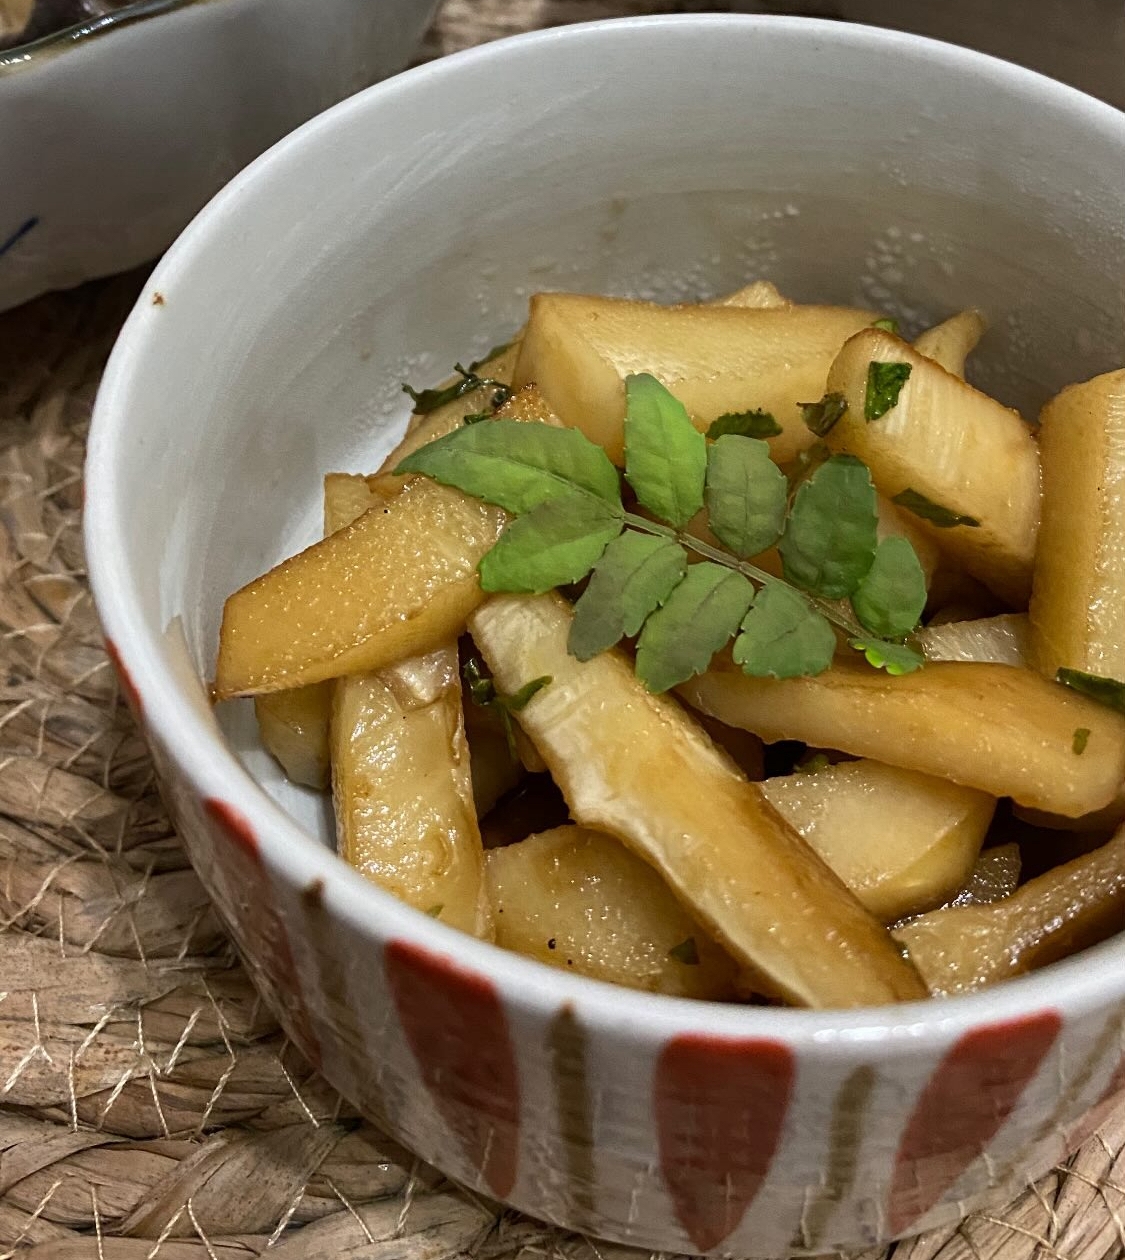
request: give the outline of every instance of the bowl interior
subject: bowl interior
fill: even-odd
[[[178,619],[199,676],[210,676],[224,597],[319,533],[322,474],[375,468],[409,411],[399,383],[430,383],[520,326],[530,292],[556,288],[693,300],[765,276],[794,298],[863,303],[902,318],[909,332],[969,304],[985,310],[993,326],[977,358],[976,381],[1030,417],[1054,390],[1125,360],[1125,115],[1005,63],[904,35],[814,21],[728,17],[642,20],[561,29],[471,52],[373,89],[314,121],[257,163],[209,207],[161,265],[124,335],[92,446],[93,485],[109,499],[91,513],[92,544],[106,559],[109,630],[144,637],[158,662],[166,628]],[[323,801],[288,784],[255,742],[249,704],[226,706],[220,719],[245,766],[314,835],[331,832]]]

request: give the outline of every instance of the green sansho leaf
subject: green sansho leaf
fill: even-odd
[[[1091,732],[1089,728],[1076,728],[1073,734],[1072,749],[1075,755],[1082,755],[1086,750]]]
[[[758,439],[727,435],[715,441],[708,451],[705,496],[711,530],[732,552],[741,557],[754,556],[776,543],[785,525],[788,491],[787,480],[771,458],[768,445]]]
[[[650,615],[641,631],[636,654],[636,674],[651,692],[663,692],[706,670],[714,656],[736,633],[754,598],[754,589],[744,576],[717,564],[705,562],[689,566],[685,576],[660,609]]]
[[[674,540],[628,531],[609,543],[595,567],[588,586],[576,603],[568,644],[569,652],[583,662],[615,645],[624,637],[636,635],[648,616],[664,603],[687,571],[687,556]]]
[[[851,602],[858,619],[865,629],[882,638],[896,639],[905,637],[916,628],[927,600],[927,592],[925,574],[914,548],[905,537],[887,537],[878,544],[872,566],[852,595]]]
[[[883,668],[891,676],[900,676],[910,673],[923,666],[925,662],[923,655],[907,645],[892,643],[878,639],[852,638],[848,642],[852,648],[863,653],[868,663],[876,668]]]
[[[469,657],[462,666],[461,673],[472,703],[480,707],[486,707],[495,703],[498,695],[492,676],[485,672],[480,661],[474,657]]]
[[[877,497],[867,466],[852,456],[837,454],[824,463],[798,488],[779,547],[785,579],[828,599],[849,597],[869,570],[874,559],[877,539]]]
[[[836,646],[836,636],[830,625],[798,592],[778,583],[772,583],[761,591],[744,619],[733,649],[733,659],[749,675],[782,678],[819,674],[831,665]]]
[[[881,418],[897,404],[900,393],[912,370],[910,363],[872,361],[869,365],[866,383],[864,410],[865,419],[870,422]]]
[[[726,435],[732,435],[762,439],[780,435],[783,431],[782,427],[771,413],[760,409],[734,413],[725,413],[712,422],[706,434],[707,438],[714,440]]]
[[[916,490],[909,487],[893,497],[893,502],[915,515],[930,522],[939,528],[952,528],[958,526],[979,527],[981,523],[977,518],[957,513],[935,502]]]
[[[490,592],[542,593],[555,587],[575,582],[584,577],[596,563],[609,543],[621,533],[625,518],[621,510],[588,495],[571,494],[546,500],[511,522],[491,549],[482,558],[478,566],[482,590]]]
[[[897,335],[899,331],[899,322],[895,319],[890,317],[886,317],[875,320],[872,324],[871,327],[889,332],[893,334]]]
[[[496,419],[457,429],[409,454],[395,469],[396,473],[420,473],[515,513],[523,513],[556,496],[584,494],[620,509],[620,483],[618,473],[602,449],[576,430],[502,419]]]
[[[1106,677],[1068,668],[1059,668],[1056,674],[1057,681],[1118,711],[1125,713],[1125,683]]]
[[[688,937],[668,951],[668,956],[684,965],[696,966],[701,964],[695,937]]]
[[[825,436],[847,412],[847,403],[843,394],[835,392],[825,394],[819,402],[800,404],[803,420],[807,428],[819,437]]]
[[[679,529],[684,527],[702,507],[707,459],[706,438],[693,427],[685,407],[655,378],[647,373],[626,377],[625,454],[625,475],[641,504],[663,521]]]

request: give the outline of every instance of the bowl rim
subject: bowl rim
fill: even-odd
[[[17,66],[22,66],[43,55],[55,53],[89,42],[92,38],[146,19],[198,4],[214,2],[211,0],[133,0],[129,4],[101,15],[88,18],[30,41],[22,42],[0,50],[0,71]]]
[[[737,13],[650,15],[578,23],[515,35],[425,63],[356,94],[298,128],[249,165],[204,208],[157,265],[116,342],[97,395],[87,453],[85,535],[91,586],[103,626],[143,700],[145,732],[153,734],[195,794],[227,803],[249,822],[260,845],[268,875],[295,893],[319,883],[325,906],[361,935],[383,943],[402,938],[490,980],[513,1007],[548,1018],[569,1001],[586,1021],[642,1040],[683,1034],[775,1039],[816,1054],[847,1055],[856,1042],[879,1042],[882,1055],[916,1054],[919,1042],[940,1044],[982,1025],[1016,1021],[1048,1008],[1076,1016],[1101,1010],[1125,996],[1125,933],[1039,971],[967,995],[853,1009],[809,1010],[727,1004],[647,993],[566,972],[469,936],[413,909],[372,884],[305,831],[261,786],[212,727],[163,659],[163,635],[146,627],[122,543],[119,453],[127,447],[131,403],[133,365],[160,351],[160,324],[151,317],[153,291],[174,291],[229,221],[244,213],[238,203],[270,173],[300,164],[300,154],[354,118],[379,111],[382,100],[426,91],[448,77],[491,68],[514,54],[566,55],[591,40],[635,38],[640,30],[673,39],[678,30],[713,31],[717,39],[733,27],[807,41],[833,39],[865,51],[935,60],[954,78],[977,75],[1065,112],[1080,113],[1086,126],[1108,131],[1125,151],[1125,113],[1074,88],[996,57],[917,35],[826,19]]]

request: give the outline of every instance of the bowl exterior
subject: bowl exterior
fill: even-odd
[[[180,836],[259,988],[298,1047],[338,1090],[420,1156],[469,1188],[557,1225],[650,1250],[777,1257],[873,1246],[955,1222],[971,1210],[1000,1205],[1079,1146],[1120,1100],[1125,1084],[1125,1001],[1072,1017],[1049,1004],[912,1035],[905,1015],[898,1046],[882,1036],[822,1040],[709,1031],[703,1019],[666,1033],[644,1026],[615,1027],[573,998],[530,1008],[519,986],[465,961],[457,940],[422,945],[414,932],[363,930],[341,913],[322,877],[298,888],[271,866],[264,839],[234,803],[199,796],[158,741],[151,741]]]
[[[437,0],[254,0],[187,0],[181,7],[125,24],[99,26],[97,33],[0,56],[0,263],[0,311],[42,293],[133,267],[160,254],[215,192],[247,163],[307,118],[405,65],[437,6]]]
[[[1013,1191],[1064,1154],[1124,1083],[1125,946],[1118,940],[984,995],[880,1010],[814,1013],[693,1003],[614,989],[493,949],[398,904],[336,859],[322,803],[285,785],[255,743],[250,712],[229,708],[222,736],[203,696],[224,595],[316,535],[323,471],[376,467],[404,420],[397,381],[437,379],[459,355],[478,353],[519,323],[529,288],[572,288],[670,297],[708,293],[763,274],[797,297],[876,304],[916,326],[977,302],[996,316],[990,389],[1027,408],[1068,380],[1111,367],[1123,344],[1125,116],[1024,71],[916,39],[827,23],[712,16],[574,27],[488,47],[412,72],[340,105],[270,152],[211,204],[156,271],[115,352],[97,405],[88,463],[86,541],[97,603],[191,857],[255,977],[295,1041],[336,1086],[426,1159],[470,1187],[549,1221],[655,1250],[774,1255],[876,1245],[944,1222]]]

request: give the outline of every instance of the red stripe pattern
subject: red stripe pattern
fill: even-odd
[[[685,1033],[670,1040],[660,1054],[655,1071],[654,1102],[661,1170],[679,1221],[696,1249],[703,1253],[719,1246],[738,1226],[769,1172],[781,1135],[795,1076],[795,1058],[786,1044],[764,1039],[725,1039]]]
[[[894,1236],[903,1232],[939,1201],[943,1193],[982,1154],[1009,1117],[1058,1036],[1062,1020],[1056,1011],[1046,1011],[1027,1017],[974,1029],[961,1037],[944,1057],[920,1096],[904,1132],[898,1152],[887,1214],[889,1232]]]
[[[517,1175],[520,1119],[520,1092],[517,1065],[504,1006],[493,984],[482,976],[400,938],[387,945],[384,964],[391,993],[405,1035],[428,1093],[469,1161],[493,1195],[501,1199],[510,1193]]]
[[[316,1068],[321,1066],[321,1052],[303,996],[301,983],[283,921],[274,904],[257,840],[249,823],[234,807],[219,799],[210,798],[204,801],[204,809],[209,819],[229,842],[223,849],[216,849],[216,860],[226,876],[235,904],[227,909],[236,918],[235,933],[245,939],[247,957],[252,959],[269,984],[274,1004],[284,1012],[286,1026],[299,1048]]]
[[[106,639],[105,644],[106,652],[119,680],[121,690],[136,721],[141,724],[143,718],[143,707],[139,691],[122,659],[118,649],[112,640]]]

